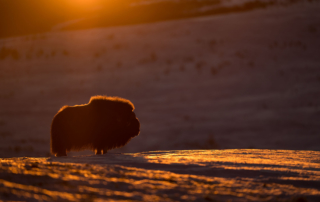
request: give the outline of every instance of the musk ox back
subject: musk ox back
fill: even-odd
[[[62,107],[54,117],[51,126],[51,153],[57,156],[66,156],[68,151],[78,151],[88,149],[95,151],[97,154],[106,153],[108,150],[124,146],[132,138],[138,135],[140,131],[140,124],[133,111],[135,106],[128,100],[116,97],[96,96],[92,96],[88,104]]]

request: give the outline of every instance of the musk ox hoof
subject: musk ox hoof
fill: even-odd
[[[108,150],[121,147],[128,143],[131,139],[140,134],[140,123],[134,112],[134,105],[128,100],[118,97],[96,96],[92,96],[88,104],[62,107],[54,117],[51,126],[51,153],[57,156],[67,156],[67,152],[84,150],[88,149],[94,151],[97,155],[102,154],[106,154]]]
[[[58,152],[54,155],[57,157],[60,157],[67,156],[66,151],[61,151],[63,152]]]

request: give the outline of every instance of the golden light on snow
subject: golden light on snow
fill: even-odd
[[[177,163],[182,164],[195,164],[199,165],[206,166],[210,163],[228,162],[231,163],[249,164],[266,165],[272,164],[290,166],[294,167],[298,166],[302,168],[306,168],[313,167],[320,168],[319,162],[314,161],[314,158],[319,158],[318,155],[319,155],[317,151],[306,151],[284,150],[272,150],[250,149],[244,149],[240,150],[236,149],[232,149],[228,150],[186,150],[164,151],[146,152],[149,154],[144,156],[144,153],[138,153],[133,156],[142,156],[150,162],[154,163],[171,164]]]
[[[108,154],[104,156],[92,156],[57,158],[13,158],[0,160],[0,190],[7,199],[33,199],[46,201],[57,200],[64,200],[68,201],[87,200],[97,201],[105,199],[111,200],[155,201],[208,200],[223,200],[227,198],[233,199],[240,198],[247,200],[264,201],[295,196],[303,196],[320,197],[320,188],[300,185],[296,182],[313,183],[319,183],[320,169],[319,152],[303,151],[257,150],[182,150],[180,151],[166,151],[125,154]]]

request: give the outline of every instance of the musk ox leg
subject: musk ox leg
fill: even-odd
[[[51,138],[51,153],[57,157],[66,156],[67,156],[66,148],[63,141],[60,141],[56,136],[52,135]]]
[[[101,155],[102,153],[101,154],[101,149],[95,149],[95,154],[97,155]]]
[[[103,149],[102,152],[102,154],[107,154],[108,149],[107,151],[107,149]]]

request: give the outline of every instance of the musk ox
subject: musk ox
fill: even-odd
[[[128,100],[118,97],[92,96],[88,104],[62,107],[54,117],[51,126],[51,153],[57,156],[66,156],[68,151],[78,151],[88,149],[95,151],[96,154],[107,153],[108,150],[121,147],[128,143],[130,139],[138,135],[140,131],[140,124],[134,112],[134,105]]]

